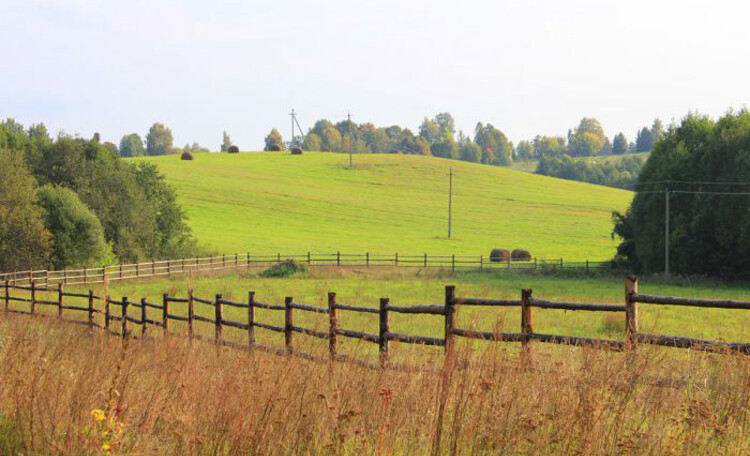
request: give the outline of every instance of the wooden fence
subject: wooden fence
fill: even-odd
[[[337,253],[309,253],[299,255],[283,255],[279,253],[273,255],[227,254],[198,258],[163,260],[85,269],[47,270],[32,270],[0,273],[0,282],[9,281],[14,285],[29,285],[32,281],[44,286],[59,284],[70,285],[92,284],[143,278],[164,277],[180,274],[236,270],[272,266],[286,260],[294,260],[312,267],[352,266],[367,267],[405,267],[449,269],[453,271],[475,269],[510,270],[563,269],[582,269],[587,271],[612,268],[612,261],[589,261],[567,262],[562,259],[544,259],[491,261],[488,257],[480,255],[405,255],[397,253],[390,255],[364,253],[360,254]]]
[[[350,338],[378,345],[381,365],[389,364],[389,341],[443,347],[447,355],[452,355],[456,337],[498,342],[518,342],[527,351],[531,342],[535,342],[597,347],[617,350],[632,349],[642,343],[717,352],[733,352],[750,355],[750,343],[708,341],[679,337],[643,334],[639,332],[638,305],[672,305],[711,308],[750,310],[750,302],[702,300],[638,294],[637,278],[626,278],[625,305],[587,304],[548,301],[534,298],[531,290],[522,290],[519,300],[497,300],[458,297],[454,286],[445,286],[445,300],[441,305],[394,306],[388,298],[381,298],[377,308],[356,306],[338,302],[335,293],[328,293],[326,308],[297,302],[291,297],[286,297],[283,304],[271,304],[258,301],[254,292],[249,292],[246,302],[227,300],[220,293],[209,299],[198,297],[190,290],[184,299],[163,294],[160,303],[144,298],[134,302],[125,297],[118,300],[89,293],[65,292],[62,283],[53,288],[37,286],[33,281],[29,286],[4,283],[5,311],[34,315],[40,314],[37,306],[49,306],[56,309],[57,318],[64,319],[66,312],[74,311],[87,318],[72,321],[118,333],[126,337],[138,332],[145,337],[149,326],[158,327],[165,336],[176,332],[170,326],[170,322],[185,322],[188,337],[205,338],[196,334],[195,324],[204,324],[213,328],[213,341],[232,345],[237,343],[224,337],[224,327],[238,328],[246,333],[246,346],[297,354],[294,340],[297,334],[327,340],[331,360],[340,359],[338,337]],[[625,325],[624,340],[611,340],[538,333],[533,330],[532,312],[534,308],[574,311],[623,313]],[[456,310],[464,306],[501,307],[519,307],[521,312],[520,332],[485,332],[457,327]],[[444,324],[443,337],[437,338],[393,332],[390,327],[390,317],[392,313],[429,315],[441,318]],[[378,333],[370,333],[340,327],[338,317],[341,311],[370,314],[378,318]],[[296,325],[294,317],[298,311],[328,315],[328,331],[321,331]],[[257,344],[255,334],[256,328],[284,335],[284,350]],[[279,326],[257,321],[255,309],[284,312],[284,325]],[[246,310],[244,321],[229,320],[223,316],[225,305]],[[195,311],[198,305],[207,307],[212,317],[203,316]],[[29,304],[25,309],[10,308],[11,301]],[[25,297],[13,296],[11,291],[21,290]],[[182,315],[174,312],[174,306],[181,306]],[[70,304],[66,298],[78,300],[77,304]]]

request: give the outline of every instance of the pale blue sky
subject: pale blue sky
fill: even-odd
[[[0,0],[0,39],[3,44],[0,78],[0,117],[13,117],[25,124],[42,121],[50,128],[88,137],[98,130],[104,139],[118,142],[123,133],[144,133],[155,120],[172,128],[177,146],[193,140],[216,150],[225,128],[243,150],[259,149],[266,133],[275,126],[289,136],[289,111],[294,106],[304,129],[320,118],[342,119],[350,109],[356,122],[371,121],[378,125],[400,124],[416,130],[423,116],[449,110],[460,128],[471,133],[477,121],[490,122],[504,131],[514,142],[541,134],[565,134],[582,116],[597,116],[610,136],[622,130],[632,140],[636,130],[658,116],[668,122],[693,110],[716,116],[747,104],[750,97],[750,43],[747,26],[750,4],[742,1],[476,1],[322,1]]]

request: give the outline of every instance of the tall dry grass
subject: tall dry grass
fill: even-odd
[[[436,359],[433,371],[403,371],[370,369],[350,364],[329,364],[253,351],[244,351],[176,337],[125,341],[82,327],[22,317],[3,316],[0,326],[0,454],[256,455],[295,454],[419,455],[426,454],[565,454],[588,455],[615,454],[703,454],[741,455],[750,452],[750,358],[641,347],[634,353],[617,353],[569,347],[532,347],[532,362],[523,362],[516,351],[505,351],[505,344],[489,344],[480,352],[458,354],[458,362],[445,367]],[[100,421],[92,410],[103,411]]]

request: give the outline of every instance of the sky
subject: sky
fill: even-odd
[[[750,98],[750,40],[746,34],[750,3],[741,1],[633,0],[616,2],[599,0],[475,1],[356,1],[0,0],[0,39],[3,44],[0,74],[0,118],[13,117],[25,125],[44,121],[49,130],[88,137],[99,131],[103,139],[118,143],[122,135],[135,132],[145,136],[151,123],[162,122],[172,129],[177,147],[193,141],[216,151],[225,129],[242,150],[260,150],[265,135],[275,126],[288,138],[291,130],[289,112],[294,107],[305,130],[317,119],[341,120],[351,111],[352,120],[384,126],[396,124],[416,130],[424,117],[447,111],[455,117],[457,127],[470,134],[478,121],[494,124],[516,142],[539,134],[564,135],[583,117],[597,117],[610,137],[622,130],[631,141],[637,130],[658,117],[669,123],[692,111],[716,117],[731,109],[745,108]]]

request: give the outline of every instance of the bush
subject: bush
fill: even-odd
[[[289,259],[291,260],[285,260],[260,273],[260,276],[265,278],[274,277],[287,277],[299,272],[304,272],[308,269],[299,262]]]
[[[183,152],[181,155],[181,160],[193,160],[194,158],[193,154],[189,152]]]
[[[72,266],[86,266],[99,265],[107,255],[108,246],[105,240],[104,232],[101,222],[96,216],[80,199],[76,193],[69,189],[48,184],[38,189],[39,204],[45,211],[44,217],[46,228],[52,233],[53,245],[52,261],[55,269],[62,269]]]
[[[294,155],[302,155],[303,152],[301,148],[297,147],[295,147],[291,149],[291,154]]]
[[[228,148],[228,153],[239,153],[239,149],[237,146],[233,145]]]

